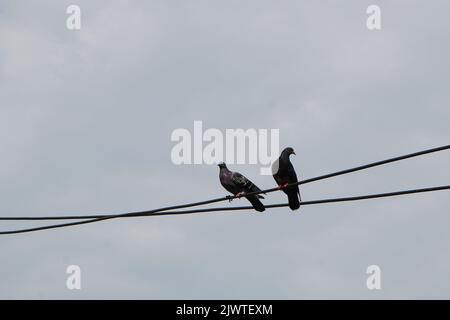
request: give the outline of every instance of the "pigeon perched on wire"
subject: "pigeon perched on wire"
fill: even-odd
[[[300,206],[300,202],[301,198],[298,185],[288,186],[289,184],[298,183],[296,172],[290,160],[290,155],[292,154],[296,155],[292,147],[286,147],[282,152],[279,158],[274,162],[272,166],[272,170],[273,176],[280,189],[285,193],[288,197],[289,206],[291,210],[297,210]]]
[[[255,210],[262,212],[265,210],[265,206],[263,204],[259,199],[264,199],[264,197],[260,195],[252,195],[246,196],[247,193],[260,192],[261,190],[254,184],[244,176],[237,172],[233,172],[228,169],[225,163],[218,164],[220,170],[219,175],[220,181],[223,187],[228,191],[239,198],[244,197],[250,202]]]

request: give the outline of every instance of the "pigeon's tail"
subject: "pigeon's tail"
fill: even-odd
[[[250,196],[245,198],[251,203],[255,210],[261,212],[265,211],[265,207],[262,202],[257,198],[259,197],[254,196]]]
[[[291,210],[296,210],[300,208],[300,198],[299,194],[295,191],[293,191],[287,193],[288,197],[289,206]]]

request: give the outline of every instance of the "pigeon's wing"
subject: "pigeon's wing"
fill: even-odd
[[[293,163],[289,163],[288,169],[289,181],[290,183],[294,183],[298,182],[298,178],[297,177],[296,172],[292,164]],[[295,189],[298,195],[300,195],[299,188],[297,184],[295,187]]]
[[[241,174],[237,172],[233,172],[232,177],[232,179],[233,183],[240,187],[243,191],[250,192],[258,192],[263,191],[257,187],[257,186],[244,176]],[[258,195],[258,197],[264,198],[263,197]]]
[[[234,183],[238,186],[243,187],[241,188],[246,188],[253,183],[241,174],[237,172],[233,172],[232,177],[231,176],[233,183]]]

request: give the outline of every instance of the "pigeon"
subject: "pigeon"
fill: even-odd
[[[260,212],[265,211],[265,207],[259,199],[264,199],[264,197],[260,195],[253,195],[245,196],[246,193],[258,192],[262,191],[259,188],[244,176],[237,172],[233,172],[228,169],[225,163],[218,164],[220,169],[219,176],[220,181],[223,187],[228,191],[238,197],[244,196],[252,205],[254,209]]]
[[[288,200],[290,209],[293,210],[299,209],[300,203],[301,198],[298,185],[291,186],[287,187],[287,185],[298,182],[296,173],[292,164],[289,157],[292,154],[296,155],[292,147],[286,147],[282,152],[279,158],[274,162],[272,166],[272,170],[273,176],[280,189],[288,196]]]

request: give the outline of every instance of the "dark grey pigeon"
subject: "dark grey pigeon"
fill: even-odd
[[[255,210],[262,212],[266,209],[263,204],[259,199],[263,199],[264,197],[260,195],[255,195],[245,196],[246,193],[257,192],[261,191],[260,189],[244,176],[237,172],[233,172],[228,169],[225,163],[220,163],[219,165],[220,171],[219,175],[220,181],[223,187],[228,191],[234,195],[239,197],[243,196],[251,203]]]
[[[274,163],[272,166],[273,177],[278,185],[288,197],[289,206],[291,210],[295,210],[299,208],[301,199],[298,185],[286,187],[289,183],[290,184],[298,182],[296,173],[292,164],[290,161],[290,155],[293,154],[295,155],[293,148],[289,147],[283,150],[280,156]]]

